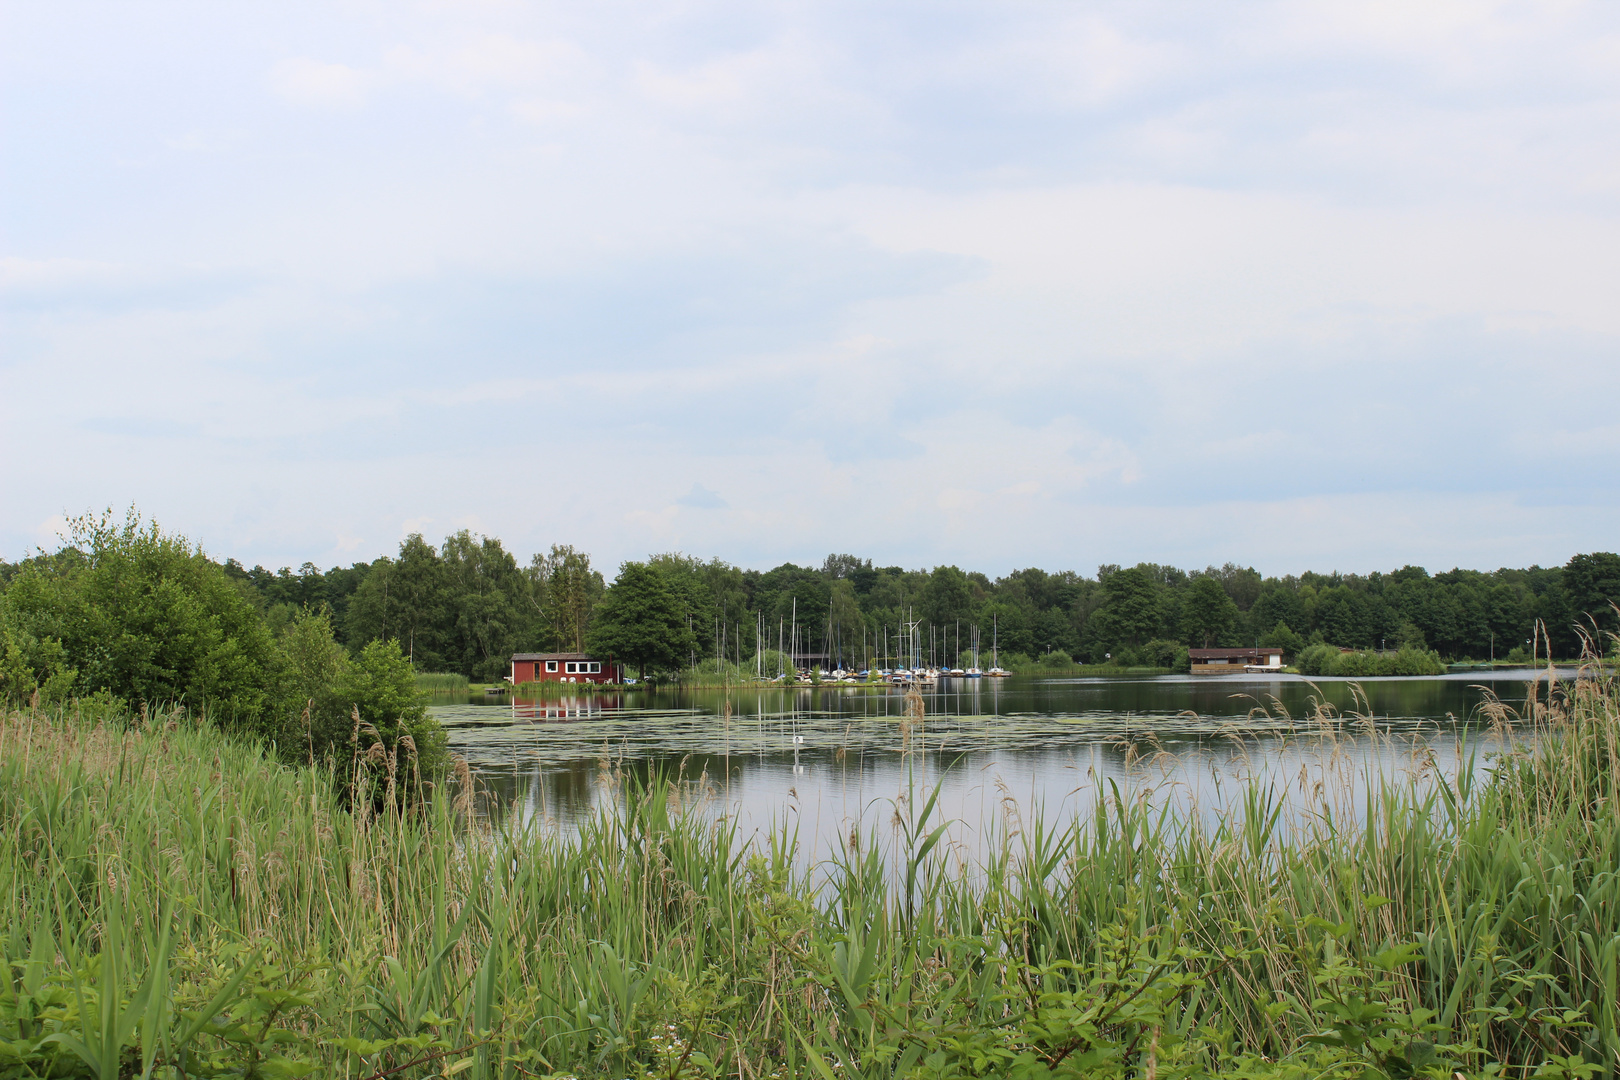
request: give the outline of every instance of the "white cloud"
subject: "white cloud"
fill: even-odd
[[[1620,151],[1607,136],[1620,112],[1620,17],[1602,5],[1472,4],[874,8],[775,8],[709,2],[673,7],[504,4],[278,9],[274,16],[200,13],[182,35],[157,8],[132,14],[117,35],[62,14],[27,23],[0,80],[29,142],[5,181],[7,202],[31,207],[0,249],[0,396],[33,404],[0,430],[0,482],[17,523],[0,541],[14,553],[47,514],[133,501],[223,552],[278,564],[387,551],[404,527],[453,529],[468,520],[528,551],[560,538],[590,547],[604,564],[670,547],[764,562],[856,549],[909,565],[1246,560],[1277,569],[1405,562],[1556,562],[1613,534],[1614,430],[1605,410],[1620,377]],[[622,494],[612,501],[555,485],[535,500],[491,497],[537,460]],[[1217,491],[1188,479],[1195,462],[1275,464],[1273,482]],[[1524,511],[1538,477],[1577,461],[1586,493],[1550,494],[1559,512]]]
[[[324,108],[353,109],[363,105],[380,80],[376,74],[341,63],[322,62],[305,57],[293,57],[278,63],[271,72],[271,84],[277,93],[296,104]]]

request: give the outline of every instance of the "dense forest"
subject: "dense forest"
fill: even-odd
[[[671,552],[625,566],[649,569],[675,606],[682,665],[720,656],[748,667],[761,644],[853,665],[902,654],[900,626],[912,623],[923,660],[964,663],[977,626],[986,663],[993,636],[1005,661],[1059,653],[1087,663],[1156,664],[1178,647],[1280,645],[1292,656],[1313,642],[1367,649],[1422,648],[1452,659],[1521,656],[1534,636],[1539,655],[1578,657],[1586,634],[1603,641],[1618,628],[1612,602],[1620,599],[1620,556],[1610,553],[1577,554],[1562,567],[1431,572],[1416,566],[1366,574],[1316,573],[1271,577],[1235,564],[1189,571],[1150,563],[1100,566],[1094,575],[1027,568],[997,578],[952,566],[908,570],[849,555],[829,555],[820,566],[781,565],[764,572]],[[586,553],[559,544],[523,563],[497,539],[461,531],[435,546],[417,534],[403,540],[396,555],[323,571],[312,564],[273,571],[227,559],[222,568],[278,632],[305,610],[326,609],[336,638],[356,656],[367,643],[394,638],[418,671],[458,672],[472,679],[500,678],[515,651],[587,650],[611,587]],[[0,564],[0,583],[21,568]]]

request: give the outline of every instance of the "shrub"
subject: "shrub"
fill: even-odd
[[[1321,676],[1334,674],[1333,667],[1337,662],[1340,652],[1336,647],[1319,643],[1310,645],[1297,656],[1297,665],[1301,673],[1308,676]]]
[[[449,763],[446,735],[427,714],[424,694],[416,688],[416,676],[394,639],[372,641],[353,659],[335,639],[327,611],[306,609],[298,614],[277,643],[273,700],[258,726],[285,762],[332,762],[340,779],[352,775],[356,753],[366,753],[374,741],[381,744],[386,755],[396,755],[401,749],[400,738],[407,735],[414,746],[423,776],[441,776]]]
[[[374,642],[353,659],[335,642],[327,611],[296,610],[277,635],[220,566],[184,538],[166,533],[131,510],[120,526],[107,515],[70,522],[70,544],[54,555],[42,555],[23,566],[0,597],[0,695],[19,700],[37,691],[45,704],[95,696],[130,707],[179,705],[218,724],[268,739],[285,761],[332,760],[346,776],[355,754],[356,712],[391,755],[409,735],[425,775],[438,775],[449,762],[444,733],[427,715],[410,666],[394,642]]]
[[[1188,648],[1180,642],[1166,639],[1155,639],[1148,642],[1135,651],[1134,663],[1143,666],[1166,668],[1174,672],[1184,673],[1190,671],[1190,656]]]
[[[1311,645],[1300,654],[1297,662],[1301,673],[1310,676],[1321,676],[1355,678],[1404,675],[1431,675],[1444,673],[1446,667],[1435,652],[1408,648],[1384,655],[1369,651],[1343,652],[1332,645]]]
[[[58,698],[104,691],[133,705],[178,702],[221,721],[251,721],[265,705],[272,643],[261,616],[218,566],[184,538],[164,533],[155,522],[144,522],[132,508],[120,526],[107,514],[70,521],[70,544],[57,554],[29,560],[9,585],[0,604],[0,625],[5,626],[6,693],[18,697],[43,687]]]

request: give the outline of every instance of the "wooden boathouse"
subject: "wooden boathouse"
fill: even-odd
[[[1275,672],[1282,670],[1282,648],[1258,647],[1250,649],[1190,649],[1191,674],[1223,674]]]

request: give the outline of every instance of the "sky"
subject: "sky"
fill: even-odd
[[[1246,564],[1266,572],[1551,565],[1620,540],[1620,4],[1463,2],[1249,3],[502,2],[2,3],[0,41],[0,559],[56,547],[67,516],[131,506],[214,553],[273,567],[370,561],[415,531],[435,542],[462,528],[499,537],[521,560],[558,542],[585,549],[610,576],[621,561],[674,550],[762,569],[848,551],[885,565],[1094,570],[1099,563]]]

